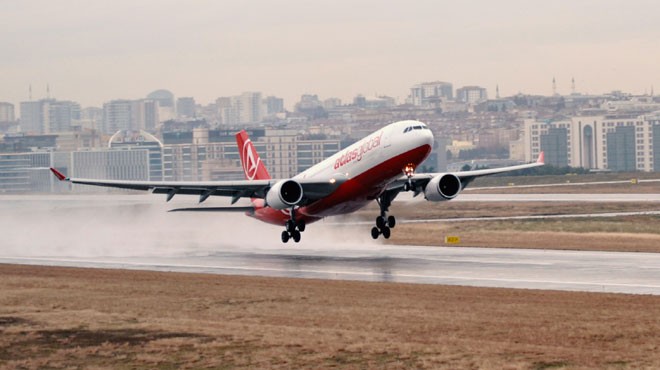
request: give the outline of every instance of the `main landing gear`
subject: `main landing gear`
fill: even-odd
[[[282,232],[281,237],[283,243],[287,243],[291,238],[297,244],[301,239],[301,233],[305,231],[306,226],[305,221],[301,219],[297,221],[295,219],[295,210],[293,207],[290,212],[291,218],[287,221],[285,225],[286,229]]]
[[[381,214],[376,219],[376,226],[371,229],[371,235],[373,239],[377,239],[381,234],[385,239],[389,239],[391,233],[391,229],[395,227],[396,223],[395,217],[391,215],[387,216],[388,211],[392,201],[396,195],[396,193],[387,193],[387,192],[376,198],[379,205]]]

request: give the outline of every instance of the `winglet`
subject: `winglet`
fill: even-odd
[[[541,164],[545,164],[544,157],[544,153],[542,150],[539,155],[537,160],[536,163]]]
[[[67,180],[67,177],[60,172],[56,169],[51,167],[50,169],[53,174],[57,177],[59,181],[63,181]]]

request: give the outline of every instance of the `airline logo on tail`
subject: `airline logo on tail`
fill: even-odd
[[[240,157],[246,179],[250,180],[259,179],[270,179],[270,176],[265,166],[261,160],[252,142],[249,138],[246,132],[242,129],[236,136],[238,146],[241,150],[240,153]]]
[[[260,158],[256,155],[256,151],[250,139],[244,142],[243,149],[242,148],[243,166],[244,172],[248,180],[252,180],[256,177],[259,163],[260,163]]]

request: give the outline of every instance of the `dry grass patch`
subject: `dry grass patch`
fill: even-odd
[[[461,240],[460,246],[484,247],[545,249],[586,250],[640,252],[660,252],[660,216],[635,216],[600,219],[582,219],[520,220],[451,222],[447,223],[437,222],[417,224],[398,224],[387,243],[438,246],[445,245],[445,236],[459,236]]]
[[[436,219],[478,217],[497,217],[543,215],[591,214],[602,213],[656,211],[660,209],[660,205],[655,203],[585,202],[574,203],[566,202],[543,202],[539,201],[529,202],[456,202],[452,201],[437,203],[422,201],[413,204],[394,203],[390,212],[401,219]],[[357,213],[362,219],[369,220],[375,219],[379,209],[376,205],[372,205]]]
[[[0,368],[121,368],[142,369],[200,368],[504,368],[516,369],[566,367],[577,368],[660,368],[660,297],[421,285],[270,278],[0,265],[0,332]]]
[[[653,203],[586,202],[582,203],[552,202],[446,202],[440,203],[420,202],[413,206],[395,203],[391,210],[398,220],[438,220],[432,222],[415,224],[399,222],[386,243],[438,246],[444,245],[445,236],[460,236],[462,246],[485,247],[554,249],[653,252],[660,252],[660,216],[638,216],[530,219],[512,220],[487,220],[493,217],[526,216],[537,216],[652,211],[658,211],[658,205]],[[377,207],[371,206],[356,214],[363,221],[371,221],[378,213]],[[484,217],[483,221],[442,222],[443,219]]]

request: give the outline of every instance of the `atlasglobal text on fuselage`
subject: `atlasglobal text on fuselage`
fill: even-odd
[[[423,195],[426,200],[434,202],[448,201],[456,197],[473,180],[478,177],[540,166],[544,165],[543,154],[533,163],[491,169],[442,173],[416,173],[415,169],[431,154],[434,140],[431,130],[421,121],[407,120],[390,124],[293,177],[273,180],[244,129],[235,135],[246,180],[236,181],[205,181],[183,182],[86,179],[68,177],[51,167],[58,180],[79,184],[150,191],[159,194],[166,194],[168,201],[178,194],[199,196],[199,205],[195,207],[175,209],[171,211],[208,212],[242,212],[259,220],[284,227],[280,237],[285,243],[291,239],[298,243],[306,226],[325,217],[351,213],[374,201],[378,203],[380,211],[371,230],[372,238],[377,239],[380,235],[388,239],[396,223],[396,218],[388,213],[391,204],[400,192],[413,192],[414,196]],[[204,207],[200,205],[211,196],[232,197],[232,207]],[[241,198],[250,198],[251,206],[239,207],[234,204]]]

